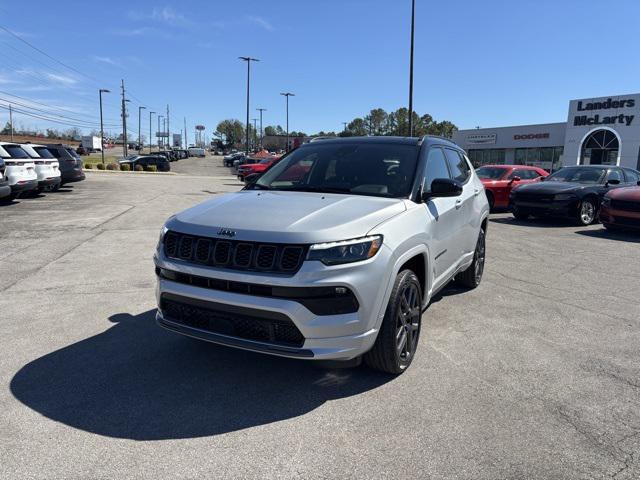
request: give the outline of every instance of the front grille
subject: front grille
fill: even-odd
[[[290,274],[297,272],[301,266],[306,255],[307,247],[300,245],[266,244],[229,240],[225,240],[187,235],[176,232],[168,231],[164,237],[164,252],[167,257],[223,268]]]
[[[640,212],[640,201],[636,202],[612,199],[611,202],[611,208],[618,210],[634,212]]]
[[[209,308],[162,297],[161,302],[162,315],[169,320],[190,327],[214,333],[242,339],[299,348],[303,345],[305,339],[303,335],[291,320],[287,319],[284,315],[278,314],[281,318],[264,318],[258,315],[247,314],[241,312],[225,311],[223,306]]]

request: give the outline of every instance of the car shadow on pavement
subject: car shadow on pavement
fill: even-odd
[[[575,233],[589,237],[598,238],[635,243],[640,243],[640,231],[611,231],[604,228],[597,230],[579,230]]]
[[[214,345],[167,332],[155,324],[155,309],[138,315],[116,314],[109,319],[116,324],[103,332],[48,354],[27,364],[16,373],[10,384],[11,393],[22,403],[48,418],[79,429],[105,436],[141,440],[179,439],[215,435],[288,419],[305,414],[331,400],[356,395],[378,387],[394,378],[365,368],[331,370],[321,369],[307,362],[263,355]]]
[[[513,217],[500,217],[498,218],[490,218],[491,223],[492,222],[509,225],[522,226],[541,228],[575,227],[577,225],[568,219],[547,218],[543,217],[524,220],[519,220]]]

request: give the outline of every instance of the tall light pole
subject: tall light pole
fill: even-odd
[[[288,92],[284,92],[286,93],[281,93],[279,94],[285,96],[286,100],[286,150],[288,153],[289,149],[289,107],[288,109],[289,101],[289,97],[291,96],[295,96],[295,94]]]
[[[409,107],[408,111],[409,119],[408,125],[409,131],[409,136],[413,136],[413,80],[414,58],[414,35],[415,13],[415,0],[412,0],[411,27],[410,52],[410,61],[409,84]]]
[[[138,131],[139,135],[138,142],[138,149],[139,153],[142,149],[141,134],[141,110],[146,109],[146,107],[142,106],[140,106],[138,107],[139,111],[139,120]]]
[[[249,57],[237,57],[240,59],[247,62],[247,83],[246,106],[246,127],[245,131],[246,151],[246,155],[249,156],[249,112],[250,90],[250,65],[252,61],[257,62],[260,60],[255,58]]]
[[[103,119],[103,111],[102,94],[105,93],[110,93],[110,90],[106,89],[99,89],[99,93],[100,115],[100,121],[101,143],[101,156],[103,166],[104,164],[104,140]]]
[[[126,104],[131,102],[131,100],[125,98],[124,103],[124,119],[125,117],[124,124],[124,132],[125,132],[123,140],[124,140],[124,145],[125,149],[124,152],[124,156],[128,156],[128,146],[127,133],[128,133],[126,125],[126,118],[128,115],[127,108]]]
[[[152,137],[152,115],[157,113],[154,111],[150,111],[149,114],[149,153],[151,153]]]
[[[158,128],[157,129],[157,135],[159,135],[161,131],[161,119],[165,116],[161,115],[157,115]],[[157,136],[158,140],[158,149],[160,149],[160,138],[161,137]]]
[[[257,108],[256,111],[257,109],[260,113],[260,144],[261,150],[263,147],[263,111],[264,111],[268,110],[264,108]]]

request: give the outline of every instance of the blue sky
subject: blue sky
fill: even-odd
[[[251,117],[257,116],[256,107],[265,107],[264,124],[285,124],[284,98],[278,92],[291,91],[297,95],[290,100],[290,129],[312,132],[342,129],[342,123],[378,107],[393,110],[407,103],[410,0],[246,1],[122,1],[94,2],[65,0],[29,2],[28,15],[24,2],[0,0],[0,23],[55,58],[83,73],[79,74],[35,52],[3,31],[0,37],[0,100],[13,94],[41,104],[69,110],[68,116],[91,122],[97,121],[97,87],[109,88],[114,92],[104,97],[107,123],[118,123],[118,88],[121,77],[132,94],[130,128],[137,131],[137,106],[143,104],[156,111],[170,105],[174,132],[186,115],[190,133],[195,123],[205,124],[209,133],[222,118],[245,119],[245,64],[236,58],[246,54],[262,60],[252,66]],[[530,1],[417,1],[414,106],[419,113],[429,113],[439,120],[447,119],[464,128],[565,121],[569,99],[640,91],[640,67],[635,20],[640,17],[640,1],[628,0],[606,3],[594,0]],[[47,122],[16,116],[16,123],[44,127]],[[0,122],[5,123],[8,113],[0,108]],[[148,114],[142,128],[148,130]]]

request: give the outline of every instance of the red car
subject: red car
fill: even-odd
[[[259,173],[263,172],[280,159],[280,157],[269,157],[261,160],[257,163],[251,163],[238,166],[238,178],[240,181],[244,181],[244,178],[252,174]]]
[[[518,165],[486,165],[475,170],[478,176],[484,185],[487,198],[491,209],[507,208],[509,205],[509,196],[512,189],[519,185],[526,184],[539,181],[541,177],[545,177],[549,175],[545,170],[537,167]]]
[[[605,195],[601,204],[599,216],[601,223],[609,230],[624,228],[640,229],[640,185],[633,187],[625,187],[611,190]]]

